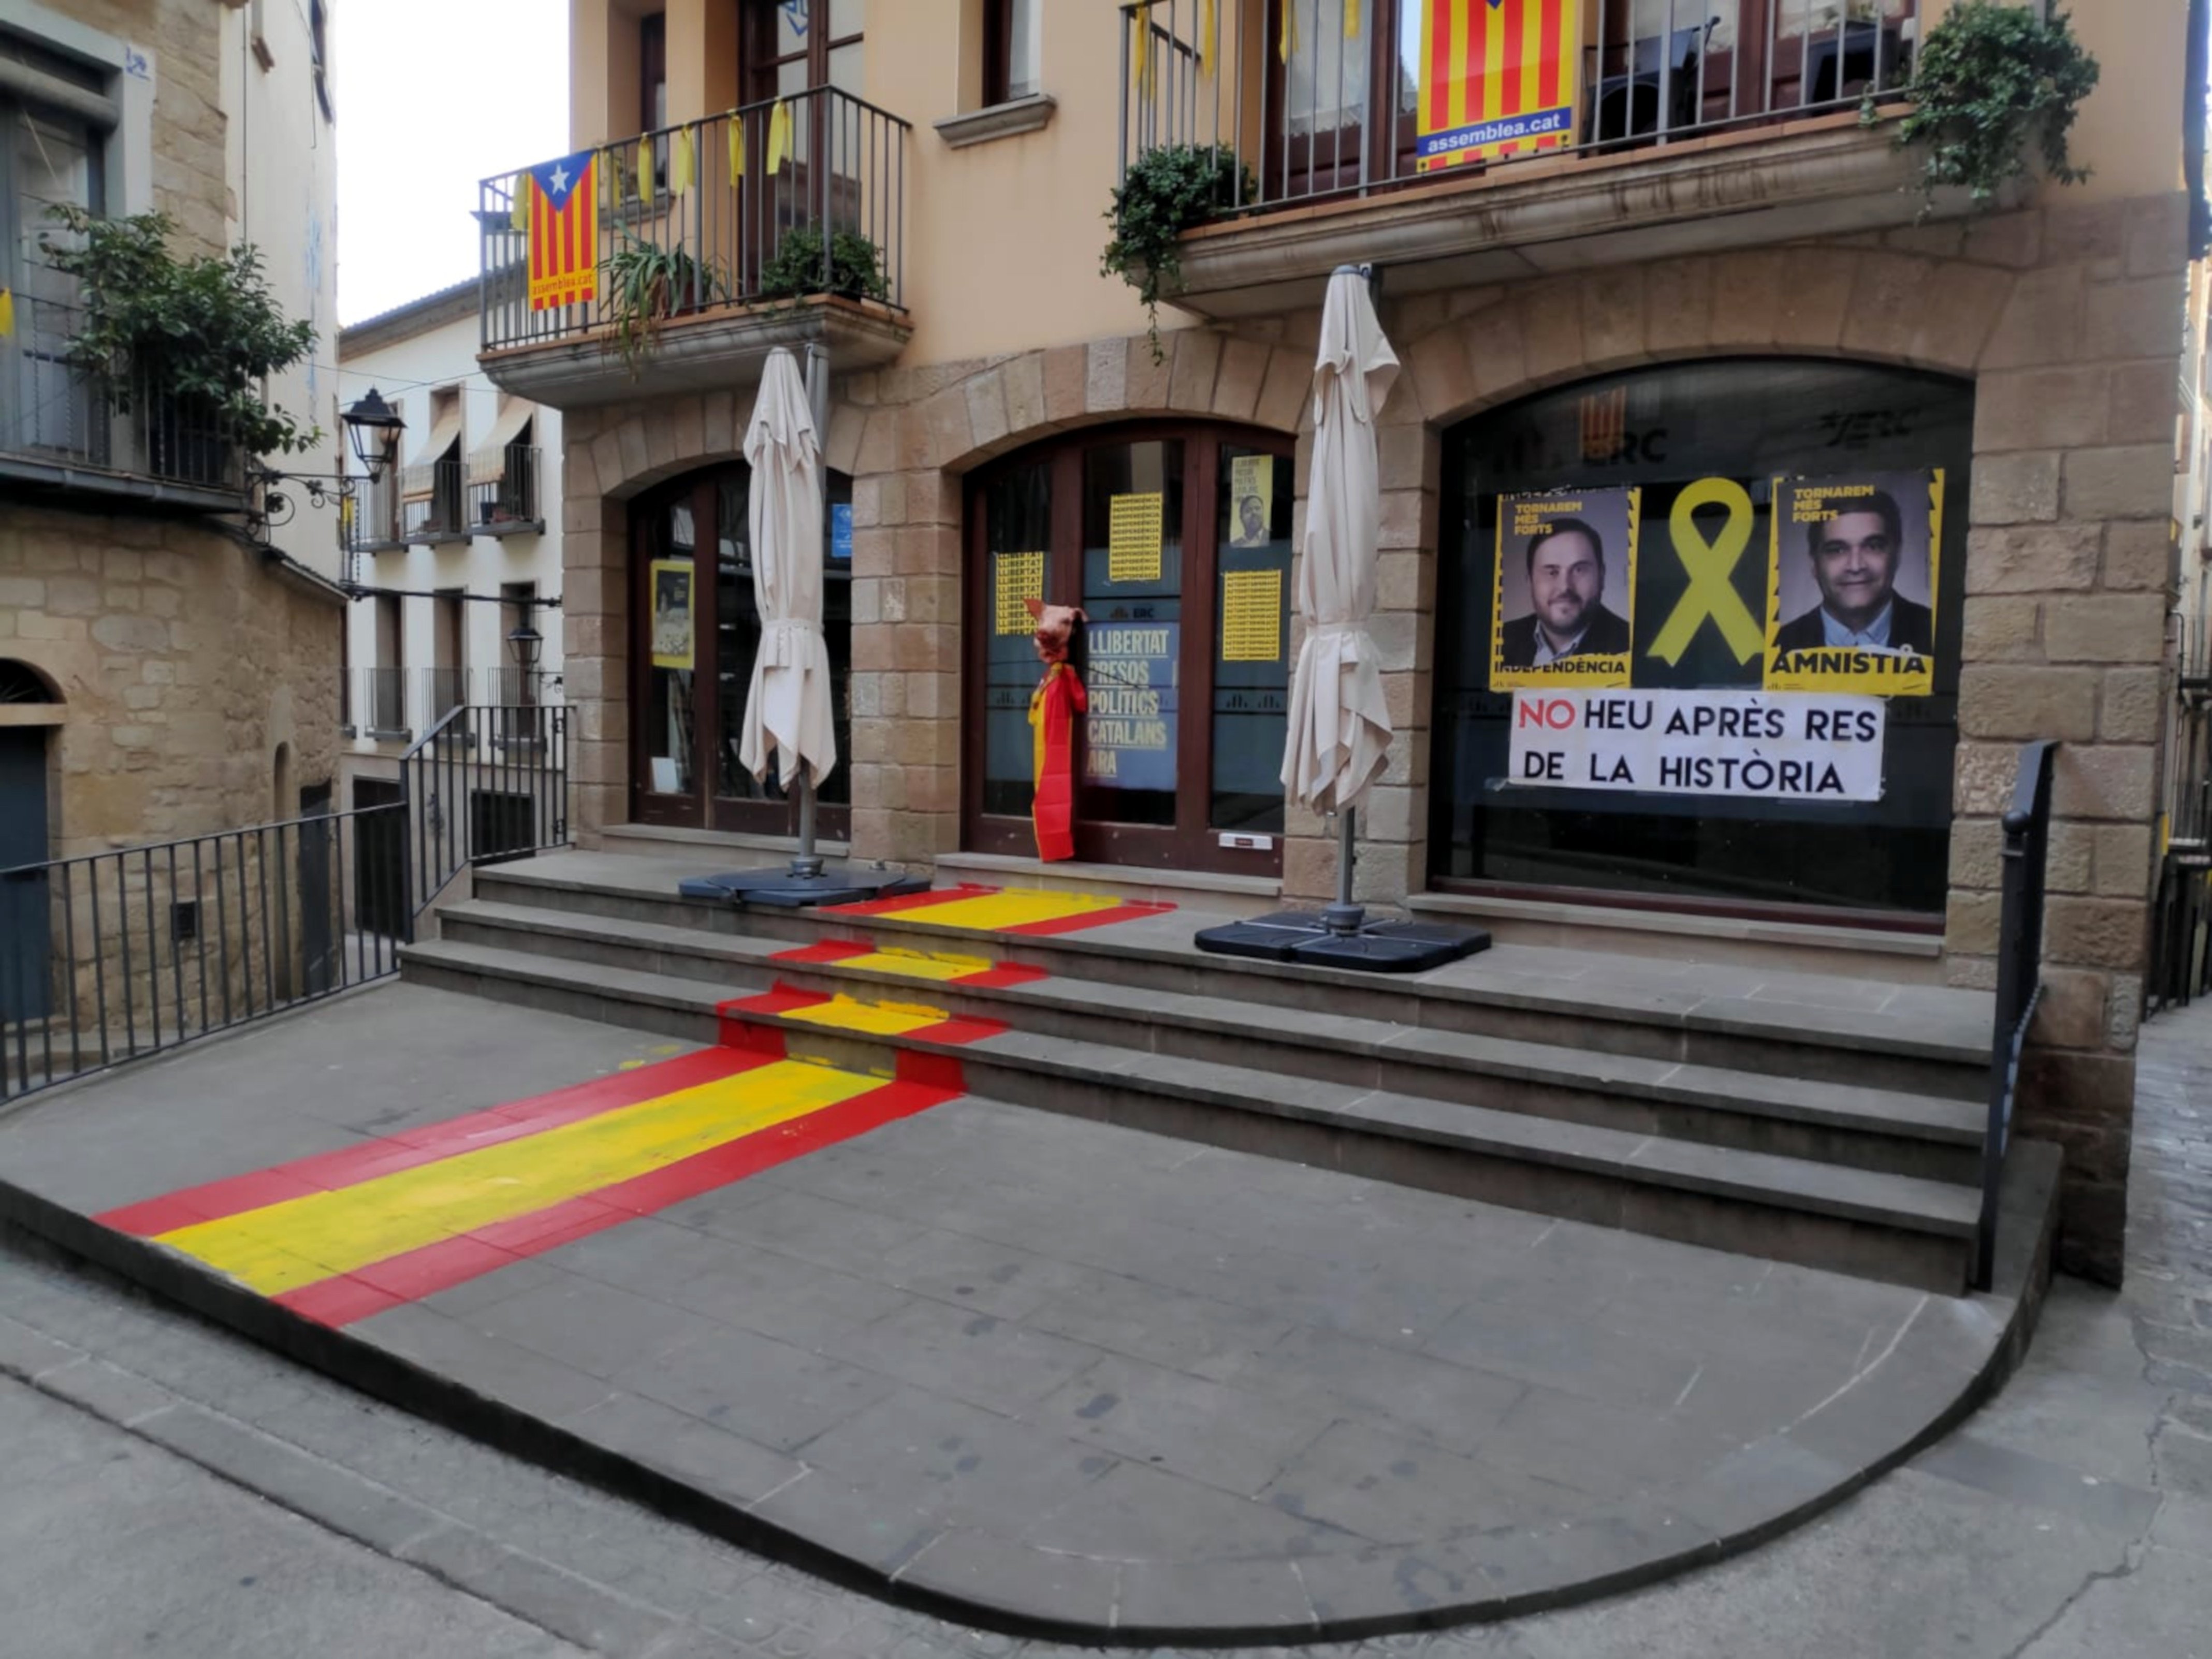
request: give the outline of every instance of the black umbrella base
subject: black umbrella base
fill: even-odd
[[[685,879],[679,884],[679,892],[685,897],[787,908],[835,906],[927,891],[930,880],[897,872],[868,871],[830,865],[811,873],[795,874],[787,866],[779,868],[737,872]]]
[[[1438,923],[1369,920],[1354,915],[1340,919],[1345,925],[1332,928],[1324,912],[1285,911],[1204,930],[1195,937],[1199,949],[1211,953],[1285,963],[1399,974],[1422,972],[1489,949],[1492,939],[1486,930]]]

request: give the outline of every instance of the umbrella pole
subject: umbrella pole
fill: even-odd
[[[802,766],[799,781],[799,848],[791,863],[792,875],[804,878],[819,878],[824,868],[824,861],[817,853],[817,796],[811,768]],[[806,346],[806,382],[818,445],[826,445],[829,408],[829,365],[826,349],[817,342]],[[829,516],[827,465],[817,465],[822,489],[823,524],[827,526]]]
[[[1355,853],[1355,809],[1346,806],[1339,811],[1339,866],[1336,904],[1323,910],[1321,920],[1331,934],[1351,935],[1359,933],[1364,919],[1364,908],[1353,902],[1353,883]]]

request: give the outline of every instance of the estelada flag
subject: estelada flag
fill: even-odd
[[[596,298],[598,260],[598,220],[596,175],[592,152],[585,151],[531,168],[526,175],[530,204],[528,270],[530,301],[533,311],[556,307]]]
[[[1573,144],[1577,130],[1581,58],[1579,46],[1580,0],[1427,0],[1424,15],[1416,165],[1424,173],[1471,160],[1483,160]]]

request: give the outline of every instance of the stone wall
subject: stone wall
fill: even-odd
[[[59,689],[64,716],[49,750],[54,858],[269,822],[297,814],[296,788],[331,780],[336,765],[340,610],[336,599],[285,575],[228,537],[191,520],[112,516],[12,505],[0,519],[0,655],[28,662]],[[278,745],[289,745],[293,799],[274,799]]]
[[[1389,904],[1425,887],[1441,434],[1476,412],[1589,376],[1668,361],[1754,355],[1828,356],[1918,368],[1974,380],[1978,389],[1946,971],[1960,986],[1990,984],[1997,923],[1997,838],[2022,739],[2061,738],[2047,950],[2051,986],[2021,1109],[2026,1132],[2060,1139],[2069,1152],[2067,1264],[2098,1277],[2118,1273],[2135,1035],[2147,934],[2166,606],[2174,563],[2169,529],[2187,203],[2180,194],[2089,205],[2067,202],[1991,218],[1670,260],[1389,301],[1383,319],[1405,366],[1378,423],[1384,495],[1376,641],[1399,743],[1360,822],[1359,896]],[[1158,363],[1141,337],[850,376],[836,387],[829,464],[854,475],[853,837],[856,855],[919,864],[958,846],[963,476],[988,459],[1070,428],[1127,418],[1205,416],[1297,433],[1300,525],[1311,443],[1309,386],[1317,318],[1308,313],[1169,333]],[[571,418],[569,452],[569,691],[583,718],[580,818],[588,830],[627,816],[625,517],[619,501],[653,482],[731,455],[750,393],[629,405]],[[1285,896],[1316,900],[1334,891],[1334,844],[1317,818],[1292,810],[1284,852]]]

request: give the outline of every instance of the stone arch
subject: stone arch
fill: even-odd
[[[1769,355],[1856,359],[1974,378],[1998,331],[2016,278],[2002,266],[1842,246],[1811,244],[1622,266],[1445,296],[1423,296],[1396,308],[1393,318],[1409,336],[1397,343],[1410,396],[1383,420],[1421,420],[1437,431],[1482,411],[1550,387],[1623,369],[1695,358]]]
[[[0,659],[0,705],[17,709],[38,707],[52,708],[55,724],[61,720],[60,709],[66,701],[57,680],[35,665],[20,659]],[[16,723],[39,723],[36,719],[18,720]]]

